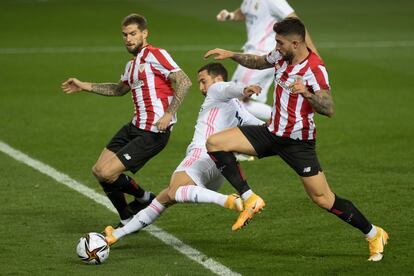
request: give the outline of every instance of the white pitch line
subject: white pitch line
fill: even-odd
[[[73,179],[67,175],[40,161],[34,159],[20,151],[13,148],[0,140],[0,151],[15,159],[52,178],[58,182],[76,191],[89,198],[113,212],[116,213],[116,211],[109,200],[104,196],[87,187],[83,184]],[[242,275],[231,270],[225,266],[186,244],[174,236],[166,232],[160,228],[153,225],[151,225],[143,230],[170,246],[192,260],[218,275]]]
[[[126,48],[119,46],[120,47],[110,46],[102,46],[80,47],[72,46],[74,47],[44,47],[22,48],[0,48],[0,55],[27,54],[69,54],[98,53],[115,53],[126,52]],[[414,41],[358,41],[354,42],[321,42],[316,44],[318,49],[330,49],[334,48],[341,49],[364,48],[391,48],[414,47]],[[178,46],[165,46],[166,49],[172,52],[188,52],[205,51],[216,48],[218,45],[182,45]],[[240,49],[242,45],[220,45],[221,48],[228,49]]]

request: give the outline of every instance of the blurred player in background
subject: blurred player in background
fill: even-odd
[[[277,47],[267,55],[240,54],[221,49],[216,49],[208,51],[205,56],[216,55],[215,59],[220,60],[229,58],[247,67],[254,69],[260,69],[273,68],[275,75],[275,89],[271,120],[269,126],[242,126],[223,131],[209,137],[207,141],[207,150],[221,172],[239,193],[244,201],[244,209],[231,229],[236,231],[245,226],[265,205],[263,199],[254,193],[249,186],[232,152],[238,152],[261,157],[278,155],[298,174],[308,195],[314,203],[328,211],[359,230],[367,237],[370,252],[369,261],[380,261],[383,256],[384,247],[388,239],[388,234],[380,227],[372,225],[351,201],[340,197],[332,192],[320,165],[316,153],[316,127],[313,119],[314,112],[331,117],[335,111],[328,78],[328,73],[321,59],[307,47],[305,40],[305,26],[298,18],[287,18],[273,26],[276,34]]]
[[[121,25],[124,43],[128,52],[135,56],[126,65],[125,70],[118,83],[94,83],[84,82],[74,78],[70,78],[62,84],[63,91],[69,94],[84,91],[106,96],[122,96],[131,91],[135,112],[132,121],[123,126],[110,141],[102,152],[92,170],[94,175],[101,185],[106,194],[117,210],[120,216],[120,225],[124,225],[140,210],[146,207],[155,196],[139,187],[135,181],[123,172],[128,171],[135,173],[145,165],[148,161],[162,150],[167,144],[173,124],[176,123],[176,113],[191,85],[190,79],[178,66],[166,50],[154,47],[147,42],[148,35],[147,22],[143,16],[136,14],[132,14],[125,17]],[[128,205],[124,194],[130,194],[136,198]],[[175,83],[175,89],[171,86]]]
[[[141,211],[127,224],[123,227],[115,229],[111,226],[105,228],[106,238],[109,244],[113,244],[119,239],[126,235],[137,231],[153,223],[167,207],[177,202],[206,203],[214,203],[229,209],[241,211],[243,207],[241,200],[237,195],[225,195],[215,192],[222,186],[224,179],[207,153],[205,145],[208,137],[225,129],[239,125],[260,125],[265,124],[245,110],[238,99],[242,96],[248,97],[254,94],[260,94],[261,88],[255,85],[247,86],[227,81],[227,70],[219,63],[209,63],[198,70],[198,79],[201,93],[206,96],[199,113],[193,139],[187,149],[186,156],[172,175],[169,186],[156,197],[149,206]]]
[[[247,41],[243,46],[244,53],[258,55],[264,55],[275,48],[273,25],[287,17],[298,17],[292,7],[284,0],[244,0],[239,8],[231,12],[224,9],[217,14],[217,21],[245,21],[247,33]],[[271,107],[266,104],[268,91],[272,83],[274,70],[271,68],[264,70],[255,70],[247,68],[239,64],[233,74],[232,81],[236,82],[240,82],[246,85],[255,84],[259,84],[262,88],[262,93],[258,96],[253,95],[251,98],[244,98],[243,103],[248,111],[258,118],[268,121],[271,115]],[[306,35],[306,44],[314,53],[318,53],[308,33]]]

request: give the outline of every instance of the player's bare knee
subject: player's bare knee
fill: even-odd
[[[328,195],[322,194],[318,194],[316,195],[311,195],[311,197],[312,201],[320,207],[324,209],[330,209],[331,207],[330,201],[329,200],[327,196]]]
[[[116,179],[118,177],[111,172],[104,166],[97,164],[95,164],[92,169],[92,172],[99,182],[103,182],[110,183],[114,182]]]

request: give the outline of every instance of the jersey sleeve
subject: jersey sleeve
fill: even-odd
[[[311,73],[312,73],[310,77],[306,82],[307,86],[311,87],[314,92],[321,90],[330,90],[329,80],[327,71],[324,65],[320,64],[311,69]]]
[[[238,112],[241,119],[241,125],[262,125],[266,123],[259,119],[254,116],[249,112],[246,109],[240,102],[238,99],[237,101],[239,109]]]
[[[169,74],[173,72],[179,71],[181,70],[179,67],[166,50],[157,48],[151,48],[151,53],[154,59],[152,65],[155,69],[167,78]]]
[[[293,8],[290,6],[286,0],[269,0],[267,1],[270,12],[278,21],[280,21],[284,19],[290,14],[294,12]]]
[[[278,51],[274,49],[275,50],[273,50],[267,54],[266,59],[268,63],[269,61],[269,63],[274,65],[275,64],[282,59],[282,57],[279,51]]]
[[[217,100],[224,101],[234,98],[238,98],[244,96],[243,91],[245,87],[246,86],[242,84],[238,84],[234,82],[218,82],[211,85],[208,90],[207,93],[208,96]]]
[[[124,84],[129,86],[128,78],[129,78],[130,73],[130,69],[132,61],[130,61],[126,64],[125,69],[123,74],[121,74],[120,81],[122,81]]]

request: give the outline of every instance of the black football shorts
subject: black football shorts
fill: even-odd
[[[169,131],[160,133],[156,133],[139,129],[131,123],[128,123],[119,130],[106,146],[107,149],[115,153],[119,159],[128,170],[135,173],[146,164],[149,160],[160,152],[167,144],[169,139],[170,133]]]
[[[298,175],[305,177],[317,175],[322,170],[317,157],[315,149],[315,140],[295,140],[290,138],[277,136],[269,131],[266,125],[256,126],[248,125],[250,126],[240,126],[239,128],[252,145],[258,155],[259,158],[270,156],[279,155],[289,166],[295,170]]]

